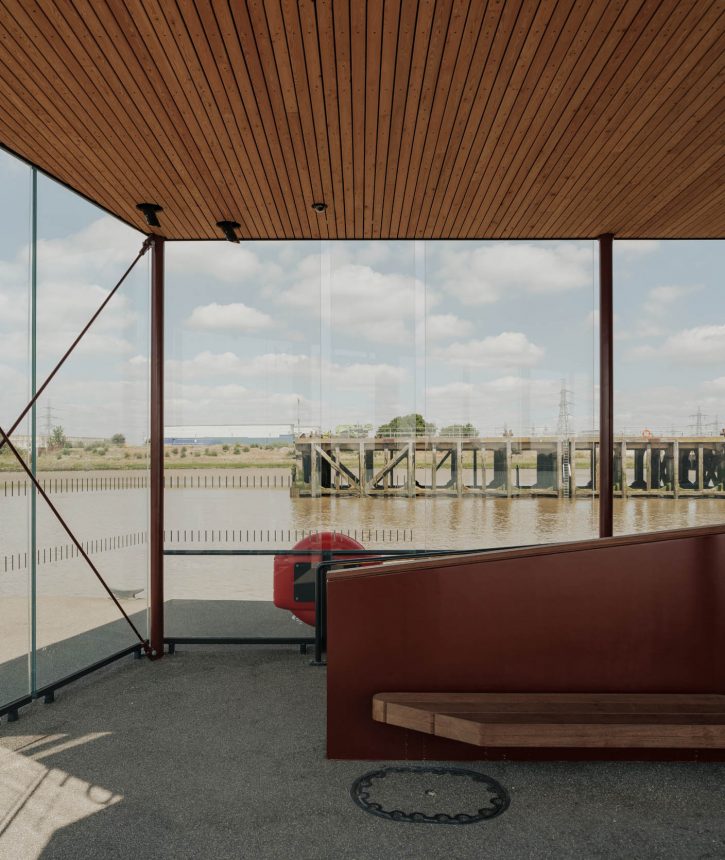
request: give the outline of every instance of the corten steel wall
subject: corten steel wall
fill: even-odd
[[[725,693],[725,528],[707,528],[494,553],[443,563],[439,561],[331,574],[328,589],[328,757],[337,758],[384,759],[609,758],[725,759],[725,751],[551,750],[482,749],[373,722],[370,699],[377,692],[632,692]]]

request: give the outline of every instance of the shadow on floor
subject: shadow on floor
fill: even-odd
[[[1,725],[0,857],[31,858],[352,858],[456,858],[725,857],[725,819],[722,815],[723,765],[482,763],[473,767],[499,780],[512,795],[509,810],[493,821],[467,826],[426,825],[389,822],[368,815],[353,805],[348,791],[355,778],[377,764],[325,760],[325,674],[293,647],[180,647],[176,654],[156,662],[125,660],[62,691],[53,705],[36,704],[21,713],[20,722]]]

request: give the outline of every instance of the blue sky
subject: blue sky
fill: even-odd
[[[584,433],[596,426],[596,244],[592,242],[375,242],[168,243],[167,250],[167,424],[268,423],[301,423],[330,429],[352,421],[378,425],[400,413],[417,411],[439,424],[470,421],[486,434],[542,432],[555,430],[562,379],[571,396],[574,429]],[[615,242],[616,421],[618,428],[686,431],[696,408],[725,424],[725,242]],[[41,375],[63,351],[138,250],[144,237],[47,179],[39,179],[39,311]],[[146,258],[52,387],[46,400],[69,435],[92,436],[123,432],[133,440],[145,436],[148,363],[148,262]],[[4,203],[0,218],[0,334],[5,345],[0,360],[0,420],[10,424],[27,394],[27,325],[29,169],[0,152],[0,186]]]

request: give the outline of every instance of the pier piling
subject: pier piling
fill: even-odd
[[[573,499],[598,495],[599,442],[593,438],[529,437],[421,437],[391,438],[302,437],[295,441],[298,479],[293,487],[295,494],[317,498],[323,495],[396,495],[411,498],[425,495],[522,497],[539,495]],[[685,437],[657,438],[629,436],[616,440],[612,454],[615,495],[622,498],[643,496],[677,498],[688,496],[714,496],[725,498],[725,438]],[[578,484],[577,459],[588,455],[588,484]]]

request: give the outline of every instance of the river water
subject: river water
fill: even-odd
[[[172,489],[165,493],[167,547],[192,549],[215,548],[263,549],[290,548],[305,532],[319,530],[345,531],[369,548],[460,549],[556,542],[597,537],[598,503],[590,498],[560,499],[543,497],[510,499],[483,497],[360,498],[356,497],[291,498],[287,489],[231,489]],[[96,545],[98,564],[121,588],[143,584],[143,560],[146,550],[144,539],[127,538],[147,531],[148,503],[147,490],[128,489],[51,494],[52,499],[81,541],[116,541],[107,548]],[[632,498],[614,501],[615,535],[712,524],[725,520],[725,499],[659,499]],[[237,558],[231,561],[171,558],[168,565],[171,594],[175,575],[182,594],[193,592],[195,597],[222,596],[227,586],[244,579],[245,571],[271,571],[271,560]],[[22,588],[29,516],[29,496],[0,497],[0,594]],[[84,583],[89,579],[82,560],[51,560],[52,552],[71,543],[42,501],[38,500],[37,547],[47,550],[44,580],[45,587],[65,593],[84,593]],[[17,553],[21,570],[5,572],[3,558]],[[219,582],[218,571],[226,568],[234,572]],[[211,479],[227,472],[204,472]],[[125,538],[133,544],[115,548]]]
[[[598,503],[590,498],[484,498],[480,497],[360,498],[355,497],[291,498],[287,488],[251,488],[221,488],[202,488],[168,490],[165,495],[167,549],[223,548],[267,551],[290,547],[309,531],[345,531],[371,549],[466,549],[566,541],[597,537]],[[228,557],[172,556],[166,558],[165,597],[168,603],[166,635],[298,635],[309,632],[286,613],[265,609],[258,601],[271,601],[273,593],[273,557],[245,556]],[[37,568],[37,638],[39,647],[81,638],[84,644],[74,659],[77,668],[119,648],[117,634],[101,633],[119,613],[84,560],[74,556],[71,542],[42,499],[37,500],[37,543],[41,561]],[[148,491],[144,489],[110,489],[81,492],[52,492],[50,497],[79,539],[90,546],[93,562],[144,631],[148,564]],[[14,493],[0,496],[0,683],[6,662],[27,653],[30,640],[28,546],[31,496]],[[614,502],[615,534],[622,534],[715,524],[725,521],[725,499],[627,499]],[[204,472],[210,486],[219,472]]]

